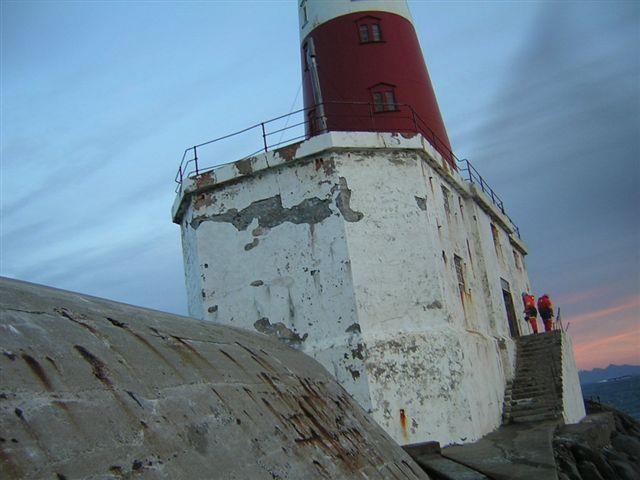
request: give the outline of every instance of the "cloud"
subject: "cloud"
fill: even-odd
[[[577,325],[580,325],[583,329],[590,321],[597,320],[602,322],[613,315],[629,311],[630,310],[636,313],[635,318],[640,320],[640,296],[634,296],[636,297],[626,299],[620,304],[591,312],[581,314],[568,317],[567,319]]]
[[[519,225],[531,252],[527,262],[534,290],[547,292],[561,302],[564,323],[571,322],[580,362],[587,365],[591,352],[603,366],[622,358],[634,358],[633,339],[637,340],[640,279],[637,268],[640,251],[640,223],[637,218],[640,201],[640,42],[640,7],[630,2],[584,3],[542,3],[523,47],[514,60],[503,87],[492,103],[486,118],[467,140],[475,154],[471,159],[505,201],[508,212]]]
[[[597,367],[606,366],[610,364],[640,364],[640,329],[636,328],[631,329],[619,334],[606,337],[600,338],[574,346],[574,351],[578,367],[582,370],[591,369]]]

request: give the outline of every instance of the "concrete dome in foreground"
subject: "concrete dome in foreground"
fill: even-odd
[[[1,342],[0,371],[0,478],[155,478],[188,479],[427,478],[426,474],[404,453],[315,360],[263,335],[14,280],[0,279]]]

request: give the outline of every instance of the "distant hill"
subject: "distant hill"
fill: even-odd
[[[604,369],[598,368],[586,371],[583,370],[579,371],[579,378],[581,385],[584,385],[623,376],[632,375],[640,375],[640,365],[610,365]]]
[[[608,405],[628,414],[637,420],[640,420],[640,375],[627,376],[620,377],[600,383],[590,383],[582,385],[583,398],[594,400],[600,403]]]

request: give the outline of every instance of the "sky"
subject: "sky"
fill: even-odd
[[[179,227],[171,223],[170,210],[174,197],[174,176],[185,148],[301,107],[298,25],[296,1],[124,2],[1,1],[0,94],[0,274],[11,277],[180,314],[187,314]],[[585,369],[623,363],[640,364],[640,5],[636,2],[437,2],[413,0],[409,4],[454,151],[459,158],[469,158],[501,197],[530,249],[527,264],[535,294],[548,293],[561,309],[563,321],[573,339],[578,367]],[[244,156],[232,147],[210,161],[224,163]],[[261,137],[246,137],[249,145]]]

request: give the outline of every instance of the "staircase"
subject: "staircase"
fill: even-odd
[[[551,331],[546,333],[523,336],[517,339],[517,349],[516,372],[513,381],[509,382],[506,386],[503,413],[503,424],[521,423],[561,419],[563,410],[562,387],[562,340],[560,331]]]

